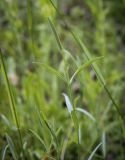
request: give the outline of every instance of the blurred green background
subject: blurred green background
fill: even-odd
[[[97,62],[97,63],[109,89],[117,104],[122,115],[125,116],[125,39],[125,0],[53,0],[56,10],[50,0],[0,0],[0,44],[8,76],[16,106],[17,113],[23,140],[25,153],[24,159],[38,160],[42,159],[47,160],[47,155],[56,159],[56,150],[53,144],[51,136],[46,127],[40,125],[36,109],[37,108],[45,114],[48,122],[55,132],[57,132],[57,137],[60,145],[61,159],[72,160],[79,159],[86,160],[93,150],[100,142],[106,138],[104,146],[97,151],[93,159],[122,160],[125,158],[125,134],[121,130],[121,126],[125,132],[124,126],[121,122],[117,113],[104,89],[101,85],[91,67],[85,68],[73,82],[71,87],[74,100],[78,106],[86,110],[93,115],[98,124],[93,123],[89,118],[79,113],[78,116],[81,127],[81,145],[76,144],[76,133],[73,126],[72,121],[67,110],[64,98],[61,93],[67,93],[67,87],[63,81],[40,65],[36,64],[32,62],[41,62],[51,66],[61,72],[65,71],[64,60],[59,49],[50,25],[48,22],[48,17],[52,20],[64,48],[69,51],[74,58],[78,66],[85,63],[84,53],[80,49],[73,37],[70,31],[72,30],[84,43],[91,53],[92,57],[104,56],[105,57]],[[6,132],[12,139],[18,154],[20,160],[21,152],[20,150],[17,130],[11,114],[9,99],[5,84],[5,80],[3,76],[1,68],[0,69],[0,144],[1,154],[7,142],[5,135]],[[41,136],[49,149],[46,153],[38,140],[29,130],[30,128]],[[69,68],[70,77],[75,71],[73,63],[68,55],[64,55],[68,62]],[[13,159],[9,149],[7,149],[5,159]]]

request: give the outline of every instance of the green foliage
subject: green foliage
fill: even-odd
[[[125,102],[124,95],[125,89],[124,78],[125,80],[124,65],[125,58],[124,51],[125,34],[124,23],[125,1],[99,0],[83,0],[85,1],[75,0],[66,1],[64,0],[20,0],[0,0],[0,46],[2,53],[0,53],[0,124],[1,128],[0,137],[1,155],[0,160],[11,159],[17,160],[18,159],[45,160],[49,159],[74,160],[92,160],[105,159],[122,160],[125,156],[125,152],[124,145],[125,141],[124,106]]]

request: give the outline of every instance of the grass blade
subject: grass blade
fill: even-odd
[[[57,159],[59,160],[59,153],[60,155],[59,146],[58,140],[56,134],[53,130],[48,123],[46,119],[46,116],[42,113],[41,112],[38,108],[36,108],[37,110],[38,118],[40,122],[41,127],[43,127],[45,125],[49,131],[53,139],[53,140],[55,143],[57,151]],[[40,113],[41,113],[41,114],[40,115]]]
[[[10,122],[5,116],[5,114],[4,116],[2,113],[1,118],[8,127],[10,127],[11,126]]]
[[[55,142],[57,147],[59,146],[57,138],[55,133],[54,132],[52,128],[51,130],[51,128],[47,121],[43,118],[44,121],[52,136]]]
[[[59,15],[63,16],[59,11],[55,4],[54,4],[52,0],[49,0],[49,1],[56,11]]]
[[[57,159],[59,160],[60,155],[59,146],[58,140],[54,131],[53,132],[53,128],[52,130],[50,126],[48,123],[45,119],[43,119],[45,123],[51,134],[55,142],[57,151]]]
[[[73,112],[73,107],[70,101],[68,96],[64,93],[63,94],[63,95],[65,99],[66,105],[69,113],[71,114],[72,110]]]
[[[46,146],[44,142],[38,134],[34,131],[30,129],[29,130],[40,142],[46,151],[48,151]]]
[[[38,62],[33,62],[33,63],[42,65],[42,66],[55,75],[61,79],[61,80],[66,81],[63,74],[58,71],[55,69],[44,63]]]
[[[18,160],[18,157],[12,140],[6,133],[6,139],[10,150],[14,160]]]
[[[59,145],[58,140],[56,134],[50,126],[46,119],[45,115],[42,113],[42,119],[49,131],[52,136],[54,141],[56,145],[57,153],[58,155],[57,156],[59,160]],[[38,113],[41,123],[42,126],[42,123],[40,113]]]
[[[11,88],[7,74],[5,66],[3,57],[1,51],[0,52],[1,63],[2,65],[2,69],[5,81],[8,94],[10,103],[11,110],[13,118],[16,124],[17,130],[18,128],[18,133],[20,141],[21,149],[23,145],[22,141],[22,138],[20,130],[18,118],[16,110],[16,108],[13,96]]]
[[[77,132],[77,136],[78,140],[77,138],[78,144],[80,144],[80,138],[79,134],[80,136],[79,131],[80,131],[78,118],[75,110],[74,109],[71,113],[71,117],[74,124],[74,126]]]
[[[76,112],[77,111],[81,112],[87,116],[93,121],[95,122],[96,120],[90,113],[85,110],[81,108],[76,108]]]
[[[103,87],[104,87],[105,90],[113,104],[116,110],[120,117],[123,121],[124,123],[125,121],[125,120],[120,111],[118,106],[115,101],[106,85],[105,81],[97,65],[96,64],[92,64],[93,69],[95,72],[98,78],[98,79]],[[91,56],[89,51],[79,38],[72,32],[71,32],[74,38],[83,52],[84,52],[87,59],[87,60],[91,60]]]
[[[6,152],[9,146],[8,147],[8,143],[4,148],[2,152],[1,160],[5,160],[5,158]]]
[[[94,155],[98,149],[102,144],[101,142],[99,145],[98,143],[98,145],[93,151],[89,157],[88,160],[92,160],[92,159]]]
[[[68,96],[64,93],[63,94],[63,95],[65,99],[66,104],[68,111],[70,114],[73,121],[75,127],[77,131],[78,137],[78,144],[80,139],[79,138],[79,124],[78,119],[76,114],[76,110],[74,108],[73,110],[73,105],[72,105],[70,100]]]
[[[62,50],[63,48],[59,37],[57,33],[54,25],[50,19],[49,17],[48,19],[49,23],[53,32],[58,45],[59,49]]]
[[[90,53],[88,49],[87,48],[77,36],[72,32],[71,32],[74,38],[78,44],[82,51],[82,53],[83,51],[85,55],[87,60],[91,60],[92,58]],[[104,84],[105,86],[105,81],[97,65],[95,64],[91,66],[93,67],[93,68],[96,73],[98,78],[103,86]]]
[[[105,159],[106,155],[106,135],[104,131],[102,134],[102,146],[103,156]]]
[[[77,68],[78,66],[74,57],[73,56],[68,50],[64,49],[63,48],[62,52],[67,55],[67,56],[71,58],[72,62],[74,63]]]
[[[78,135],[79,137],[79,144],[83,143],[82,142],[82,136],[81,131],[82,133],[81,129],[81,125],[79,125]]]
[[[71,78],[70,81],[70,85],[73,81],[74,77],[80,73],[83,69],[89,66],[96,61],[101,59],[105,57],[102,56],[100,57],[94,58],[90,60],[89,60],[84,64],[79,67],[75,72]]]

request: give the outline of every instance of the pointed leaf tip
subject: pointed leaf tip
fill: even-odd
[[[67,108],[69,113],[71,114],[72,110],[73,112],[73,107],[68,96],[64,93],[62,95],[64,96]]]

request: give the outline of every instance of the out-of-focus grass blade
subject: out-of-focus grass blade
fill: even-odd
[[[64,92],[63,95],[65,99],[66,104],[68,111],[70,114],[73,121],[75,127],[77,131],[78,137],[78,144],[79,142],[79,124],[78,119],[76,113],[77,112],[73,109],[73,105],[72,105],[70,100],[68,96],[68,94],[67,96]]]
[[[57,138],[55,133],[48,123],[45,119],[43,119],[45,123],[51,134],[58,148],[58,146],[59,146]]]
[[[5,160],[6,152],[9,146],[8,147],[8,143],[3,149],[1,156],[2,154],[1,159],[1,160]]]
[[[123,121],[124,123],[125,121],[125,120],[119,109],[119,108],[111,94],[107,86],[106,85],[105,81],[97,65],[96,64],[92,64],[92,66],[101,84],[104,88],[110,99],[115,107],[116,110],[120,117]],[[88,60],[91,60],[91,55],[88,49],[87,48],[77,36],[72,32],[71,32],[74,38],[83,52],[84,52],[85,55]]]
[[[84,64],[79,67],[75,72],[71,78],[70,81],[70,85],[73,81],[74,77],[80,73],[83,69],[89,66],[96,61],[101,59],[105,57],[102,56],[100,57],[94,58],[90,60],[89,60]]]
[[[44,142],[38,134],[34,131],[30,129],[28,130],[39,140],[42,145],[43,147],[44,145],[44,149],[47,151],[48,151],[46,146]]]
[[[56,11],[59,15],[63,16],[59,11],[55,4],[54,4],[52,0],[49,0],[49,1],[52,5]]]
[[[106,135],[104,131],[102,134],[102,146],[103,156],[105,159],[106,155]]]
[[[95,122],[96,120],[90,113],[85,110],[81,108],[76,108],[76,111],[78,111],[84,114],[88,117],[93,121]]]
[[[5,117],[6,116],[2,114],[1,117],[5,124],[9,127],[10,127],[10,121]]]
[[[2,68],[2,69],[5,81],[8,94],[10,103],[11,110],[14,121],[16,121],[18,125],[17,115],[16,112],[15,103],[13,97],[12,91],[11,88],[7,74],[5,67],[4,60],[2,54],[3,53],[0,53]]]
[[[71,113],[71,117],[73,121],[75,128],[77,132],[78,144],[80,144],[79,130],[79,122],[77,117],[76,112],[74,109]]]
[[[18,130],[19,140],[20,138],[20,142],[21,148],[23,146],[21,133],[20,130],[18,118],[17,114],[14,100],[11,88],[7,74],[5,66],[4,61],[1,50],[0,51],[0,55],[2,67],[3,74],[5,79],[6,86],[9,98],[11,110],[13,118],[16,124],[16,126]]]
[[[55,75],[64,81],[66,81],[65,78],[65,76],[61,73],[55,69],[44,63],[38,62],[33,62],[33,63],[41,65],[46,69],[51,72],[51,73]]]
[[[64,93],[63,94],[63,95],[65,99],[66,105],[69,113],[71,114],[72,110],[73,112],[73,107],[68,96]]]
[[[84,53],[87,59],[87,60],[91,60],[92,58],[90,53],[88,49],[87,48],[79,38],[80,37],[78,37],[72,32],[71,32],[74,38],[78,44],[81,49]],[[92,66],[97,75],[98,79],[100,80],[101,84],[105,85],[105,81],[97,65],[95,64],[92,65]]]
[[[81,144],[81,138],[82,140],[81,135],[81,125],[79,125],[78,135],[79,137],[79,144]]]
[[[44,114],[40,112],[40,110],[39,109],[37,109],[38,112],[37,113],[38,113],[38,118],[39,118],[39,120],[42,127],[43,127],[43,122],[46,126],[47,127],[50,133],[56,146],[56,150],[57,150],[57,159],[59,160],[59,154],[60,152],[59,152],[59,143],[56,134],[53,130],[48,123],[46,119],[47,119],[46,116]],[[40,113],[41,113],[41,114]]]
[[[54,140],[56,145],[57,155],[57,159],[59,160],[60,153],[59,149],[59,145],[58,140],[55,133],[48,123],[45,119],[43,119],[51,134]]]
[[[18,160],[18,157],[12,140],[6,133],[6,139],[10,150],[14,160]]]
[[[98,149],[102,144],[101,142],[99,145],[98,143],[98,145],[93,151],[89,157],[88,160],[92,160],[92,159],[94,155]]]
[[[56,149],[58,150],[58,154],[59,154],[59,150],[57,149],[59,149],[59,145],[58,140],[56,134],[50,126],[46,119],[45,115],[42,113],[42,118],[44,122],[51,134],[56,145]]]
[[[63,53],[68,55],[71,59],[73,63],[74,63],[77,68],[78,66],[78,64],[77,66],[76,61],[72,54],[67,50],[65,49],[62,50]]]
[[[58,14],[60,16],[62,17],[60,18],[65,17],[66,17],[65,13],[61,12],[56,6],[52,0],[49,0],[49,1],[55,10]],[[68,27],[70,27],[68,25],[64,20],[64,24]]]
[[[69,126],[67,130],[67,135],[63,142],[62,146],[61,155],[61,160],[64,160],[65,158],[65,154],[69,140],[72,134],[73,124],[69,125]]]
[[[56,136],[58,136],[62,130],[62,126],[58,128],[56,132]]]
[[[59,49],[62,50],[63,48],[59,37],[57,33],[54,25],[50,19],[49,17],[48,19],[49,23],[53,32],[58,45]]]

